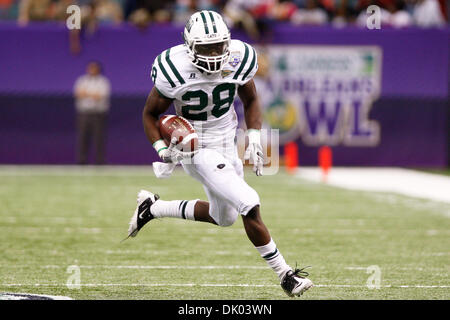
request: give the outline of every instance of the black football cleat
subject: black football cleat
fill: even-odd
[[[130,221],[129,226],[128,233],[128,237],[135,237],[139,231],[143,226],[154,218],[154,217],[151,213],[150,209],[153,203],[159,199],[159,195],[151,193],[145,190],[141,190],[138,194],[137,201],[137,207]]]
[[[287,295],[291,297],[297,296],[301,296],[304,292],[313,286],[312,281],[305,277],[309,275],[307,271],[303,271],[306,267],[298,270],[296,267],[295,271],[289,270],[284,276],[281,281],[281,286]]]

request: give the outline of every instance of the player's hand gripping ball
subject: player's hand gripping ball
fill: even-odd
[[[176,153],[176,159],[190,157],[198,151],[198,136],[193,127],[186,119],[180,116],[172,115],[164,115],[159,120],[159,127],[160,133],[172,153]]]

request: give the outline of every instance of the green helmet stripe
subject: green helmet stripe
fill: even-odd
[[[209,15],[210,16],[213,28],[213,32],[216,33],[217,33],[216,22],[215,23],[214,17],[212,11],[208,11]]]
[[[207,34],[209,34],[209,30],[207,24],[206,18],[203,12],[204,11],[200,12],[204,25],[206,35]]]

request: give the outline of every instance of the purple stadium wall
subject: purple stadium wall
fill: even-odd
[[[69,51],[68,33],[64,26],[44,23],[20,28],[15,25],[3,23],[0,27],[0,164],[69,164],[75,162],[75,133],[73,100],[71,95],[73,83],[76,77],[83,73],[86,63],[92,59],[101,61],[112,84],[113,95],[109,125],[107,155],[109,164],[149,164],[157,158],[143,132],[141,114],[146,97],[151,88],[150,69],[154,58],[163,50],[181,42],[181,28],[170,26],[153,26],[145,31],[139,31],[130,26],[112,27],[102,27],[93,35],[82,34],[83,52],[78,56],[73,56]],[[425,167],[445,167],[448,163],[449,111],[448,93],[449,79],[449,50],[450,30],[429,30],[411,29],[403,30],[385,29],[373,31],[350,28],[339,29],[323,28],[295,28],[285,25],[278,25],[273,31],[273,44],[332,45],[376,45],[382,49],[381,92],[370,111],[369,118],[379,122],[381,129],[379,145],[360,147],[339,146],[333,147],[335,165],[367,165]],[[315,165],[317,161],[317,147],[305,145],[301,139],[298,139],[301,165]],[[233,32],[233,37],[250,42],[242,33]]]

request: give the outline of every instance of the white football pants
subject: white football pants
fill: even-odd
[[[186,173],[202,183],[209,201],[209,213],[219,226],[229,226],[233,224],[237,218],[238,214],[245,215],[253,208],[261,203],[259,197],[255,190],[246,183],[243,178],[243,165],[237,154],[237,149],[233,148],[227,152],[221,152],[215,149],[204,148],[200,150],[193,158],[188,161],[183,161],[182,165]]]

